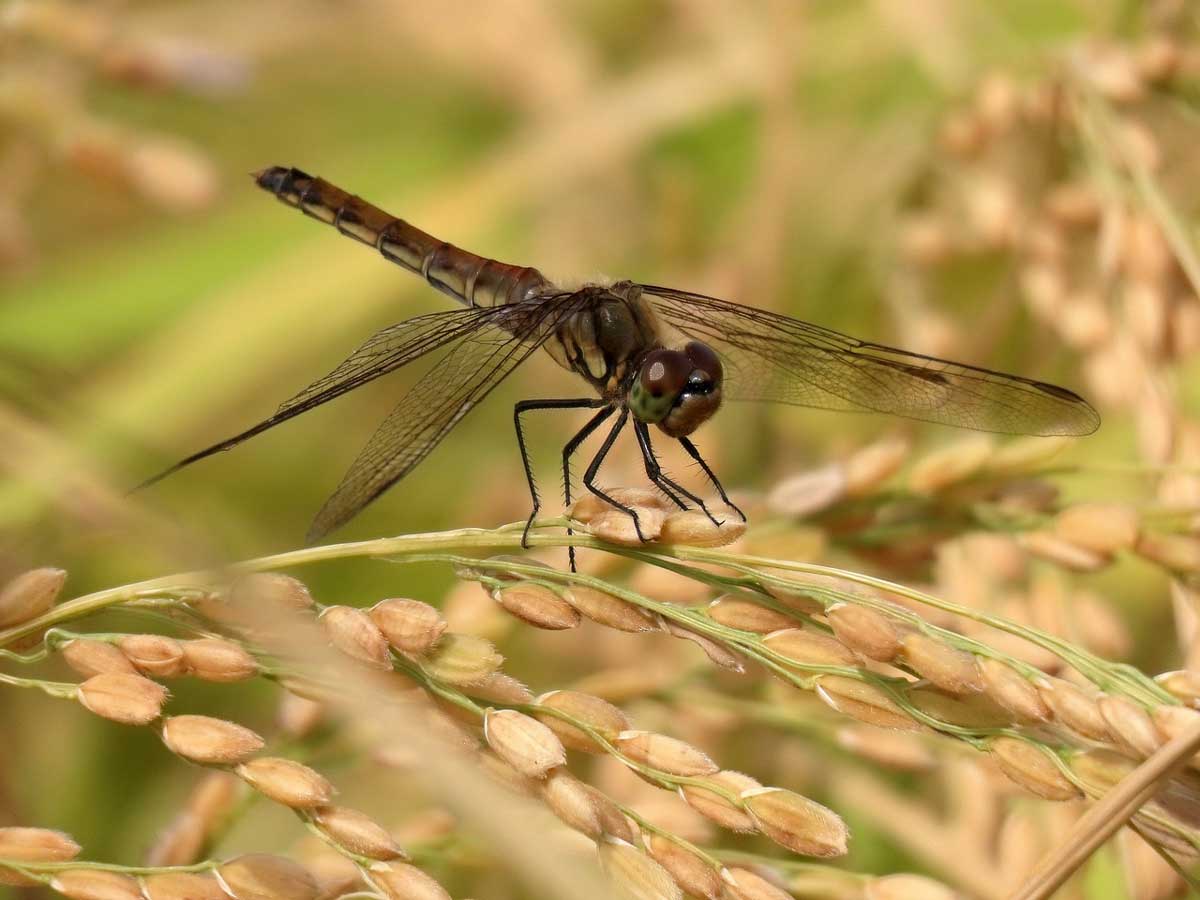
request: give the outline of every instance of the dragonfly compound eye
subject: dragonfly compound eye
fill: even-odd
[[[688,383],[694,364],[685,353],[675,350],[657,349],[646,355],[631,388],[628,403],[635,417],[644,422],[659,422],[667,415],[678,400]]]
[[[647,354],[629,392],[628,402],[631,412],[641,421],[655,423],[668,435],[675,437],[688,435],[710,417],[720,405],[722,369],[715,353],[703,343],[691,342],[684,351],[659,349]]]
[[[711,417],[718,409],[721,403],[722,395],[719,381],[715,382],[708,377],[707,373],[694,371],[686,387],[679,395],[677,400],[668,412],[657,424],[662,431],[672,437],[682,437],[690,434]]]
[[[690,341],[683,350],[693,364],[695,369],[689,380],[709,383],[714,387],[719,387],[723,377],[723,369],[719,357],[707,344],[697,341]]]
[[[640,384],[650,396],[656,398],[662,397],[669,398],[673,401],[686,384],[693,369],[693,363],[685,354],[678,351],[661,349],[650,352],[643,362],[639,375]]]

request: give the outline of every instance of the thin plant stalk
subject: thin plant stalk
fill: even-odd
[[[1182,767],[1200,748],[1200,720],[1164,745],[1086,812],[1075,824],[1055,850],[1044,858],[1017,893],[1013,894],[1013,900],[1047,900],[1106,841],[1149,801],[1168,778]]]

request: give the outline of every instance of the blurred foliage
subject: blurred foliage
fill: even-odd
[[[10,569],[47,563],[69,568],[74,594],[152,574],[296,547],[311,516],[413,375],[388,379],[134,497],[137,512],[118,515],[126,488],[175,459],[253,423],[383,325],[445,305],[445,298],[368,251],[270,201],[246,174],[269,164],[295,165],[328,179],[446,239],[483,254],[585,277],[600,272],[731,297],[878,340],[906,337],[884,299],[894,265],[897,223],[933,145],[938,117],[987,71],[1037,72],[1051,52],[1078,38],[1136,30],[1126,3],[756,2],[697,0],[404,4],[191,2],[63,5],[107,20],[114,33],[187,43],[193,64],[241,74],[216,91],[198,89],[190,70],[140,78],[73,50],[70,35],[21,27],[27,5],[5,2],[3,47],[22,75],[0,76],[0,184],[8,161],[21,161],[22,191],[0,202],[0,243],[7,249],[0,273],[0,387],[6,480],[0,484],[0,560]],[[1,691],[0,819],[69,828],[94,858],[135,859],[189,785],[152,737]],[[573,379],[539,358],[502,386],[416,473],[338,535],[338,539],[512,521],[528,510],[510,423],[514,399],[572,389]],[[779,476],[897,427],[895,422],[798,410],[728,408],[698,436],[728,484],[761,490]],[[436,598],[450,585],[444,570],[339,564],[306,573],[315,594],[335,603],[400,594]],[[1099,577],[1127,601],[1141,662],[1165,669],[1174,650],[1154,643],[1170,613],[1161,583],[1124,570]],[[1070,355],[1025,343],[1030,323],[1019,320],[981,362],[1077,385]],[[967,326],[996,288],[984,258],[953,271],[943,314]],[[919,868],[861,816],[847,813],[856,836],[852,861],[858,869]],[[540,480],[549,499],[569,416],[541,416],[529,428]],[[541,637],[508,648],[513,672],[535,684],[570,664],[547,656]],[[271,716],[268,691],[205,692],[251,726]],[[1091,459],[1129,459],[1130,425],[1115,416],[1086,447]],[[291,824],[279,810],[259,810],[237,828],[242,841],[270,844]],[[213,174],[211,190],[182,203],[160,201],[199,167]],[[139,147],[164,135],[187,150],[148,162],[155,171],[136,176]],[[641,465],[625,445],[605,479],[632,483]],[[114,137],[101,160],[80,123]],[[1121,897],[1109,879],[1091,879],[1088,897]],[[179,707],[198,704],[199,687],[179,685]],[[69,102],[39,108],[36,131],[27,110],[42,97]]]

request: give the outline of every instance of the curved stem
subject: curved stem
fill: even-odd
[[[1059,638],[978,610],[956,604],[884,579],[826,566],[694,547],[664,546],[646,550],[617,547],[581,533],[569,536],[537,534],[527,540],[531,547],[584,547],[603,550],[680,572],[680,560],[714,564],[739,572],[739,576],[699,575],[695,569],[683,573],[728,588],[761,590],[767,584],[799,592],[816,590],[810,585],[772,572],[786,572],[834,578],[871,587],[1019,636],[1051,652],[1086,675],[1102,689],[1123,691],[1147,705],[1176,704],[1177,699],[1132,667],[1109,663]],[[88,594],[62,604],[29,621],[0,632],[0,647],[39,630],[119,604],[170,594],[208,590],[239,575],[354,557],[380,558],[393,557],[412,558],[466,550],[514,550],[520,547],[524,523],[516,522],[492,530],[472,528],[313,547],[249,560],[222,569],[181,573]],[[705,621],[674,606],[640,598],[628,599],[705,634],[709,627]],[[536,522],[536,528],[563,526],[563,519]],[[593,579],[593,586],[621,596],[612,586]],[[552,578],[545,568],[531,575]],[[990,653],[982,644],[972,651]],[[955,641],[968,640],[959,635],[952,635]]]

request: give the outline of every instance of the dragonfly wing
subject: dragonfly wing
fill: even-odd
[[[428,353],[475,331],[497,315],[482,308],[469,308],[443,311],[417,316],[382,330],[371,337],[327,375],[315,381],[280,405],[273,419],[280,417],[289,418],[322,404],[381,376],[387,374]]]
[[[471,308],[445,311],[415,317],[384,329],[370,338],[326,376],[314,382],[281,405],[273,415],[240,433],[191,455],[142,483],[139,488],[146,487],[199,460],[234,447],[246,440],[412,362],[427,353],[472,333],[500,315],[495,308]]]
[[[343,524],[416,467],[475,405],[541,346],[561,320],[577,308],[579,302],[570,293],[523,304],[489,308],[498,314],[456,341],[437,363],[414,385],[376,431],[312,523],[307,539],[312,544]]]
[[[847,411],[871,411],[989,432],[1043,435],[1084,435],[1097,430],[1100,416],[1084,399],[1064,388],[1034,380],[918,354],[854,338],[775,313],[747,307],[719,299],[658,286],[641,285],[663,322],[682,334],[712,345],[726,365],[726,394],[730,399],[760,400]]]

